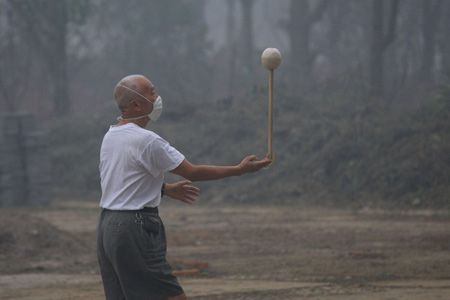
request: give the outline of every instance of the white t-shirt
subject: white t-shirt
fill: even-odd
[[[100,207],[113,210],[134,210],[146,207],[157,207],[161,200],[161,190],[165,172],[172,170],[179,166],[185,157],[167,142],[154,132],[144,129],[133,123],[117,126],[111,126],[109,130],[105,135],[101,146],[99,167],[101,182],[102,194]]]

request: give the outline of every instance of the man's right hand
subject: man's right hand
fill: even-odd
[[[225,166],[203,165],[195,165],[191,163],[186,159],[183,160],[180,165],[170,172],[178,175],[183,177],[191,181],[196,181],[215,180],[232,176],[237,176],[241,175],[245,173],[253,172],[257,171],[262,168],[269,165],[272,161],[271,159],[267,157],[261,160],[257,160],[256,155],[250,155],[243,159],[240,164],[232,166]]]
[[[257,160],[257,157],[254,155],[249,155],[243,159],[239,165],[240,170],[244,173],[256,172],[262,168],[267,166],[272,163],[272,160],[266,156],[265,158],[261,160]]]

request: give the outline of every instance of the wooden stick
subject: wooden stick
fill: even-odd
[[[272,68],[269,73],[269,92],[268,113],[268,155],[270,159],[273,159],[273,87],[274,75],[274,71]]]

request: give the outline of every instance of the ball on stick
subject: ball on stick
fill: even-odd
[[[263,51],[261,57],[261,61],[264,67],[269,70],[269,88],[268,117],[268,135],[267,133],[268,141],[268,151],[267,155],[272,161],[274,157],[273,148],[273,101],[274,71],[281,63],[281,54],[279,50],[275,48],[268,48]]]
[[[264,67],[270,70],[273,70],[277,68],[281,63],[282,58],[281,55],[280,51],[276,48],[268,48],[263,51],[263,52],[261,56],[261,61]]]

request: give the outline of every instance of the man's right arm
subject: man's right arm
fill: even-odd
[[[183,161],[178,167],[171,171],[173,173],[192,181],[200,181],[215,180],[233,176],[238,176],[242,175],[246,173],[253,172],[257,171],[271,163],[271,160],[267,157],[261,160],[257,160],[256,156],[250,155],[243,159],[240,164],[233,166],[225,166],[203,165],[196,165],[191,163],[185,159]]]

